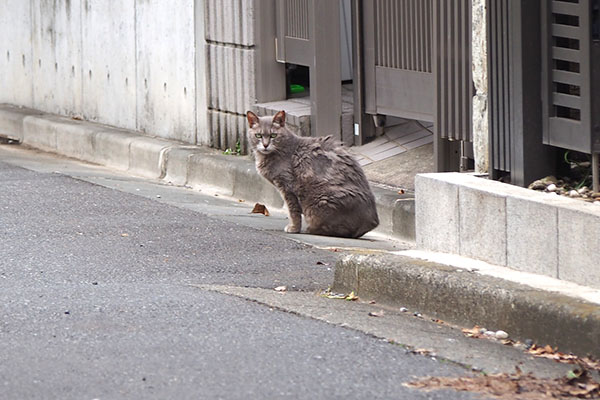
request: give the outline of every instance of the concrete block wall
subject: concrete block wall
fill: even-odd
[[[208,126],[206,110],[197,112],[197,104],[206,104],[205,75],[196,71],[204,69],[204,57],[198,57],[197,48],[204,54],[204,13],[196,12],[199,7],[204,11],[204,0],[126,0],[115,2],[96,0],[59,0],[55,1],[25,0],[3,0],[0,16],[0,102],[68,116],[76,116],[92,121],[143,132],[149,135],[195,144],[208,142],[199,138]]]
[[[235,149],[238,140],[243,150],[247,151],[246,131],[247,127],[245,114],[256,101],[256,89],[255,58],[256,54],[255,31],[255,0],[206,0],[206,47],[208,70],[208,103],[211,132],[213,145],[222,149]]]
[[[416,228],[416,244],[421,249],[445,253],[453,253],[526,272],[545,275],[600,289],[600,264],[597,257],[600,252],[600,205],[588,203],[551,194],[538,192],[466,174],[452,173],[418,175],[415,180]]]

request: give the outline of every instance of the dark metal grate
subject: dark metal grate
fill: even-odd
[[[309,0],[286,0],[285,10],[286,16],[286,36],[296,38],[309,40]]]
[[[384,67],[423,72],[432,72],[431,52],[432,46],[432,28],[431,24],[432,0],[375,0],[376,26],[376,65]]]
[[[591,144],[590,115],[590,4],[589,0],[553,0],[546,2],[543,14],[546,22],[543,33],[545,62],[543,67],[544,75],[543,91],[544,111],[544,143],[589,153]]]

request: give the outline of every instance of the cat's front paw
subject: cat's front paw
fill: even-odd
[[[301,227],[297,226],[291,224],[288,224],[284,229],[285,232],[290,233],[300,233],[300,228]]]

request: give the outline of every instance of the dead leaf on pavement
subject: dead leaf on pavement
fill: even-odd
[[[476,325],[471,329],[462,329],[463,334],[468,337],[473,338],[482,338],[484,337],[483,333],[481,333],[482,328]]]
[[[430,357],[435,357],[436,355],[436,354],[433,350],[427,349],[415,349],[410,351],[411,353],[425,356]]]
[[[581,358],[573,354],[568,354],[557,351],[557,348],[553,348],[549,345],[541,347],[534,344],[526,351],[531,355],[537,357],[550,359],[560,363],[573,364],[577,364],[587,369],[600,371],[600,362],[589,357]]]
[[[404,386],[426,390],[452,389],[460,391],[476,392],[496,399],[509,400],[543,400],[561,398],[568,396],[573,396],[584,399],[593,399],[600,395],[600,384],[594,381],[585,370],[575,370],[566,377],[557,379],[539,378],[530,373],[524,375],[518,368],[515,374],[496,374],[484,376],[466,377],[430,377],[403,384]]]
[[[266,216],[270,216],[270,214],[268,210],[265,205],[258,203],[256,203],[251,213],[258,213],[262,214]]]
[[[359,298],[353,291],[347,295],[343,293],[336,293],[332,292],[329,288],[321,293],[322,296],[331,299],[340,299],[350,301],[355,301],[359,299]]]

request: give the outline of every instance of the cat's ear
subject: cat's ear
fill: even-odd
[[[251,111],[247,111],[247,114],[246,114],[249,126],[251,128],[259,124],[259,117]]]
[[[273,124],[277,124],[279,127],[283,128],[285,125],[285,117],[286,115],[284,110],[277,112],[273,118]]]

